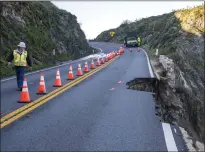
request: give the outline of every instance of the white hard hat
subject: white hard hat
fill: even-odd
[[[24,48],[26,48],[26,46],[24,42],[20,42],[18,46]]]

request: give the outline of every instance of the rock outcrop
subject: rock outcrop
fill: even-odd
[[[200,93],[194,94],[195,89],[187,79],[187,78],[178,66],[177,64],[174,64],[173,60],[161,54],[159,57],[152,58],[151,63],[156,75],[160,78],[158,89],[159,93],[159,97],[156,101],[156,107],[158,114],[162,120],[167,122],[177,124],[181,126],[187,130],[191,134],[195,140],[200,140],[204,138],[204,118],[203,99],[197,98],[201,96]]]

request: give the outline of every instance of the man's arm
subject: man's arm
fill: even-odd
[[[30,66],[32,66],[32,62],[30,54],[28,54],[26,59],[27,61],[28,66],[32,67]]]
[[[7,62],[12,62],[14,58],[13,53],[14,52],[11,52],[7,59]]]

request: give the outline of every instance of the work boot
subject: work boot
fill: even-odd
[[[22,91],[22,88],[17,88],[16,91]]]

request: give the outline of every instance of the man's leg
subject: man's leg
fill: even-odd
[[[25,71],[25,67],[20,67],[20,73],[19,84],[21,88],[23,87],[23,83]]]
[[[19,67],[15,67],[16,74],[17,86],[18,88],[22,87],[20,85],[20,71]]]

